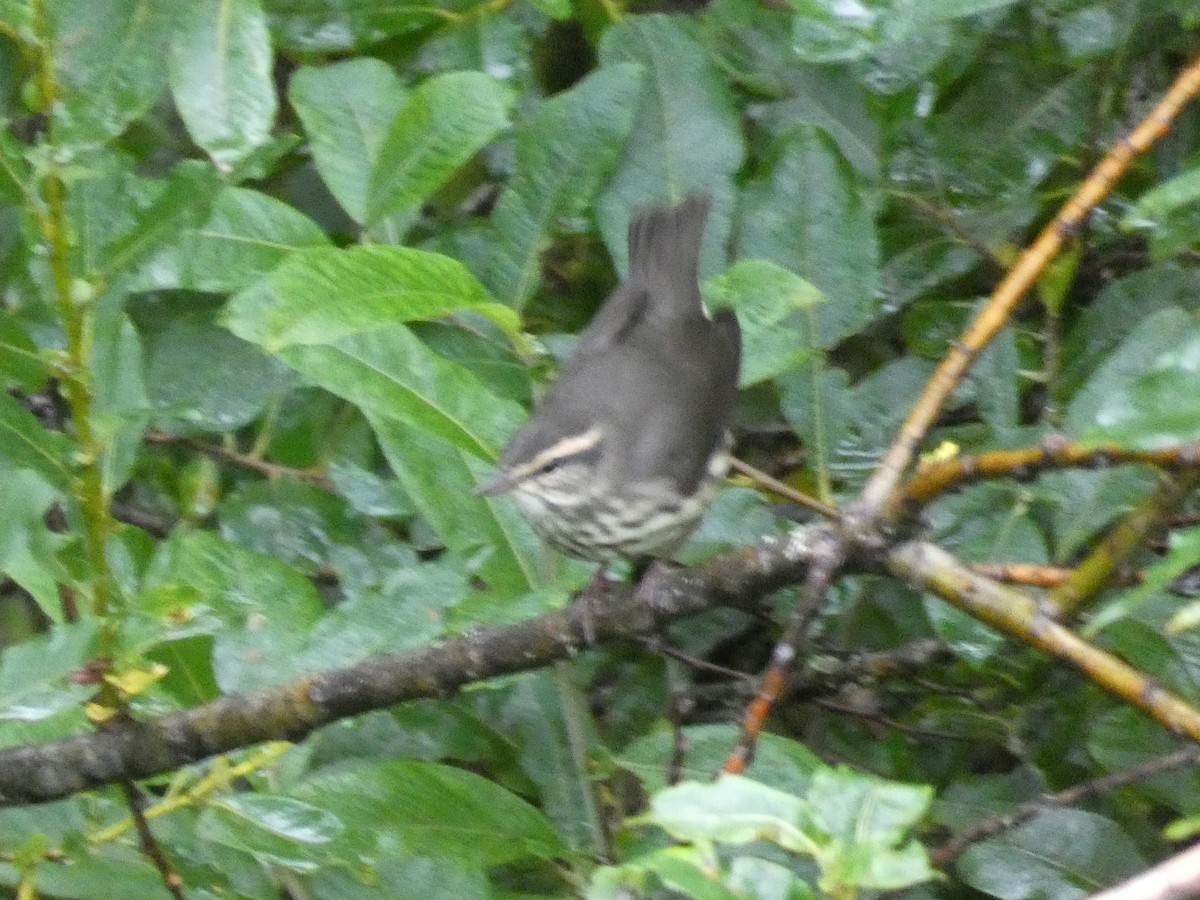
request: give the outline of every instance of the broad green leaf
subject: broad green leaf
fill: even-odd
[[[813,126],[799,126],[776,146],[767,176],[746,189],[744,205],[738,216],[742,220],[739,256],[764,258],[800,275],[823,292],[828,301],[813,309],[817,325],[815,337],[820,347],[829,347],[863,327],[878,310],[879,274],[879,252],[871,204],[861,190],[852,171],[829,138]]]
[[[147,336],[147,389],[150,405],[158,416],[208,431],[231,432],[254,421],[289,382],[287,370],[255,346],[210,323],[205,317],[185,316],[177,319],[163,331]]]
[[[850,885],[885,890],[902,888],[933,878],[935,874],[922,847],[914,842],[906,842],[908,832],[927,814],[933,795],[931,787],[901,784],[855,773],[843,768],[836,769],[822,768],[815,773],[807,798],[814,824],[833,840],[821,854],[822,888],[835,894],[834,885]]]
[[[17,318],[9,316],[0,316],[0,383],[4,388],[15,387],[29,393],[35,393],[41,390],[50,376],[50,368]]]
[[[1053,537],[1054,561],[1066,565],[1076,558],[1080,550],[1091,543],[1120,517],[1136,507],[1155,487],[1158,477],[1148,468],[1132,466],[1118,466],[1101,470],[1066,470],[1046,473],[1036,484],[1036,496],[1049,505]]]
[[[420,513],[449,547],[463,557],[482,556],[478,573],[498,593],[507,597],[522,595],[539,583],[541,549],[538,540],[510,498],[476,499],[470,493],[495,471],[471,453],[455,447],[431,433],[385,415],[371,415],[371,421],[388,462]]]
[[[241,338],[260,344],[273,354],[295,345],[316,345],[332,343],[354,334],[387,328],[399,322],[437,318],[460,310],[475,309],[502,321],[508,330],[515,330],[517,324],[513,312],[490,301],[484,289],[460,263],[445,256],[407,248],[372,245],[346,249],[318,248],[295,252],[262,283],[231,299],[225,314],[225,325]]]
[[[391,571],[377,587],[357,591],[357,595],[344,601],[322,618],[313,629],[304,652],[305,664],[312,672],[344,667],[376,655],[396,653],[426,645],[445,635],[445,613],[460,603],[471,591],[467,573],[456,568],[456,559],[446,558],[434,562],[409,564]]]
[[[741,900],[745,895],[736,893],[723,882],[723,873],[714,866],[710,854],[699,848],[688,846],[674,846],[641,856],[604,874],[598,873],[588,896],[589,900],[617,900],[631,896],[650,896],[650,885],[667,887],[673,896],[687,897],[691,900]],[[650,881],[646,876],[652,874],[654,878]]]
[[[753,767],[755,779],[800,796],[807,791],[814,771],[822,765],[819,759],[799,742],[765,732],[760,736]],[[719,770],[737,739],[739,730],[733,725],[691,725],[681,730],[688,749],[678,773],[681,778],[698,781]],[[639,777],[648,792],[653,793],[667,787],[667,764],[677,750],[678,735],[663,728],[632,743],[616,758],[619,764]]]
[[[1154,220],[1183,206],[1194,204],[1200,199],[1200,168],[1194,168],[1172,178],[1144,193],[1134,207],[1126,213],[1122,223],[1127,227],[1136,227],[1144,223],[1153,226]]]
[[[33,191],[30,166],[25,156],[26,148],[10,131],[11,126],[7,119],[0,115],[0,198],[18,203]]]
[[[637,820],[658,825],[676,839],[686,841],[712,841],[740,845],[762,840],[776,844],[790,851],[811,854],[817,849],[814,841],[802,828],[805,817],[804,804],[800,797],[767,786],[741,776],[721,774],[714,783],[683,782],[660,791],[651,798],[650,810]]]
[[[65,618],[58,587],[65,575],[54,556],[66,538],[52,533],[47,529],[45,516],[59,495],[41,477],[28,469],[14,471],[6,466],[0,466],[0,477],[3,481],[3,514],[0,518],[0,571],[30,594],[49,621],[61,624]]]
[[[330,563],[330,556],[335,547],[355,544],[361,537],[343,499],[319,488],[291,479],[257,481],[242,485],[224,497],[220,507],[221,536],[265,556],[272,557],[311,575]]]
[[[72,684],[67,676],[88,663],[96,651],[97,621],[89,618],[77,623],[55,625],[48,635],[40,636],[18,645],[6,647],[0,659],[0,720],[35,721],[45,719],[63,710],[81,703],[95,692],[95,686]]]
[[[213,841],[251,854],[261,860],[282,865],[297,871],[312,871],[318,867],[324,853],[324,846],[339,837],[345,830],[339,819],[328,811],[285,796],[258,794],[231,794],[204,809],[196,826],[206,841]]]
[[[173,167],[166,179],[140,178],[128,157],[116,153],[97,152],[89,155],[89,165],[76,174],[66,198],[72,227],[71,247],[76,274],[90,283],[86,286],[113,294],[154,286],[152,271],[157,255],[171,252],[183,230],[204,220],[216,189],[217,177],[210,164],[187,160]]]
[[[1130,837],[1112,820],[1086,811],[1068,808],[1047,810],[1031,821],[999,836],[972,846],[958,859],[957,872],[969,885],[988,894],[1010,900],[1075,900],[1122,881],[1143,870],[1146,866]]]
[[[1088,443],[1112,441],[1121,445],[1145,449],[1162,449],[1200,440],[1200,330],[1193,319],[1191,332],[1174,336],[1169,342],[1159,346],[1153,355],[1145,360],[1145,370],[1107,394],[1095,413],[1094,425],[1084,432],[1083,440]]]
[[[639,103],[642,80],[638,66],[622,64],[599,69],[569,90],[544,103],[528,123],[518,129],[516,167],[498,201],[492,220],[499,242],[491,258],[489,281],[495,295],[520,310],[536,289],[541,275],[541,256],[561,219],[582,215],[619,157]]]
[[[1147,449],[1166,447],[1197,439],[1198,419],[1195,411],[1196,355],[1200,350],[1196,317],[1174,308],[1168,308],[1136,323],[1119,347],[1093,375],[1068,407],[1066,421],[1068,432],[1087,442],[1114,441]]]
[[[226,172],[260,146],[267,144],[276,113],[277,101],[271,72],[273,59],[266,17],[258,0],[192,0],[182,6],[183,14],[171,41],[170,82],[175,103],[192,139],[209,154],[220,170]]]
[[[793,39],[797,54],[808,63],[849,62],[859,60],[887,46],[917,39],[938,24],[1011,6],[1018,0],[926,0],[905,4],[896,4],[872,0],[851,4],[840,3],[835,0],[787,0],[796,13],[793,28]]]
[[[748,4],[738,0],[712,0],[705,9],[705,26],[715,32],[723,66],[734,70],[737,83],[759,89],[769,100],[752,108],[752,118],[775,139],[802,122],[824,128],[857,171],[870,178],[879,178],[881,162],[880,128],[867,105],[868,92],[860,75],[850,68],[799,64],[791,36],[792,17],[783,5]]]
[[[374,0],[340,0],[335,5],[323,0],[264,0],[264,6],[271,20],[273,34],[287,49],[304,53],[328,54],[342,52],[377,44],[382,41],[455,20],[457,9],[463,10],[471,8],[466,0],[442,0],[434,5],[424,0],[398,0],[384,4]]]
[[[60,96],[55,99],[55,139],[59,144],[77,148],[102,144],[122,133],[128,125],[146,113],[165,90],[167,79],[166,50],[176,21],[185,6],[158,3],[153,0],[57,0],[47,6],[54,29],[53,61],[57,69]]]
[[[19,469],[30,469],[59,491],[70,492],[73,474],[70,458],[73,445],[70,439],[62,433],[49,431],[27,410],[5,392],[0,394],[0,462]]]
[[[793,24],[793,45],[800,58],[806,62],[820,64],[856,61],[868,56],[881,40],[886,8],[875,2],[840,5],[830,0],[788,0],[795,13]]]
[[[342,497],[358,512],[371,517],[402,519],[412,515],[412,503],[396,480],[386,479],[365,468],[343,460],[332,460],[327,467],[327,474],[338,494]]]
[[[736,897],[754,900],[817,900],[817,893],[810,884],[785,865],[752,856],[738,856],[731,861],[726,882]]]
[[[384,856],[392,857],[401,849],[405,855],[434,856],[462,865],[484,868],[531,858],[553,859],[567,851],[545,816],[522,799],[478,775],[459,768],[431,763],[394,760],[379,761],[369,760],[327,768],[308,778],[291,793],[296,799],[333,814],[347,826],[339,841],[369,861]]]
[[[407,93],[400,80],[389,66],[374,58],[360,58],[319,68],[301,67],[289,83],[289,100],[303,123],[316,166],[329,190],[353,219],[360,224],[366,221],[369,179],[390,126],[404,104]]]
[[[324,611],[312,582],[290,567],[208,533],[178,530],[162,545],[145,580],[139,604],[140,617],[128,631],[126,646],[150,647],[163,642],[201,634],[214,635],[213,673],[224,692],[243,691],[284,682],[310,672],[302,653],[311,628]]]
[[[866,839],[889,843],[898,840],[926,814],[933,793],[929,787],[886,782],[873,776],[860,775],[843,768],[833,769],[823,768],[815,773],[808,795],[814,820],[828,835],[848,841]]]
[[[746,387],[778,376],[796,368],[816,351],[811,347],[815,316],[811,308],[824,299],[820,291],[802,278],[770,262],[763,260],[743,260],[736,263],[724,274],[706,284],[706,300],[713,311],[730,307],[737,313],[743,340],[743,362],[739,385]]]
[[[356,404],[364,412],[393,419],[428,432],[458,448],[489,462],[497,457],[504,442],[524,418],[519,405],[496,397],[470,371],[433,353],[404,326],[398,325],[348,336],[324,345],[295,345],[280,352],[281,358],[321,387]]]
[[[72,854],[70,865],[46,866],[44,872],[39,869],[36,880],[38,894],[65,900],[154,900],[163,896],[163,880],[160,872],[146,857],[107,848],[105,852],[96,854],[77,852]],[[15,887],[19,879],[13,878],[8,881]],[[16,873],[9,864],[3,866]],[[0,868],[0,879],[5,876]]]
[[[1042,772],[1025,765],[1002,774],[984,774],[962,773],[934,801],[931,812],[933,819],[939,824],[955,831],[962,831],[983,820],[1012,813],[1021,805],[1046,793],[1049,789]]]
[[[599,46],[602,68],[628,61],[642,65],[645,83],[625,152],[599,202],[598,213],[602,235],[619,271],[627,270],[626,234],[629,221],[638,210],[656,202],[678,202],[693,191],[707,191],[714,197],[701,258],[701,275],[710,276],[722,270],[732,223],[734,174],[741,168],[745,152],[741,126],[729,89],[701,44],[692,35],[681,16],[629,16],[606,30]]]
[[[296,250],[329,245],[329,239],[317,224],[294,208],[268,195],[244,188],[227,187],[217,195],[207,222],[185,234],[178,254],[179,286],[185,289],[221,293],[241,290],[271,271]]]
[[[366,224],[375,224],[387,216],[398,213],[411,214],[463,164],[492,139],[508,122],[508,112],[514,98],[509,89],[492,77],[479,72],[453,72],[430,78],[412,91],[390,127],[381,147],[370,177],[366,208]]]
[[[147,398],[143,344],[127,315],[119,314],[94,318],[91,357],[93,394],[92,415],[93,431],[105,451],[101,462],[103,489],[111,497],[127,480],[141,448],[141,439],[148,415],[149,402]]]
[[[142,264],[164,248],[173,247],[185,228],[197,225],[207,216],[217,184],[216,174],[209,165],[185,160],[174,168],[165,183],[151,182],[145,185],[154,195],[153,201],[143,208],[134,209],[132,226],[125,231],[104,236],[112,242],[104,245],[98,271],[100,283],[129,279],[137,273]],[[95,209],[87,209],[88,219],[95,219]]]

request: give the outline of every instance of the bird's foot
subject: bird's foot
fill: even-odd
[[[619,582],[608,577],[602,566],[576,596],[572,602],[580,606],[581,616],[581,623],[585,645],[592,648],[597,644],[596,621],[597,609],[601,604],[610,588]]]

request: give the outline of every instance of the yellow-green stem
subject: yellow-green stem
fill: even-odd
[[[61,366],[62,383],[80,449],[80,465],[76,485],[76,493],[83,511],[86,547],[93,577],[92,592],[93,612],[102,617],[108,613],[110,576],[104,547],[112,524],[103,487],[100,465],[102,449],[92,428],[90,387],[87,382],[88,356],[86,319],[87,307],[74,301],[68,253],[68,233],[65,189],[54,150],[54,125],[53,108],[58,92],[53,63],[51,28],[44,0],[32,0],[31,7],[39,43],[38,88],[47,117],[46,142],[50,148],[48,170],[42,177],[39,185],[43,206],[34,209],[47,250],[50,269],[67,342],[65,364]],[[106,627],[103,644],[111,644],[110,631]],[[102,645],[101,652],[106,654],[112,647]]]

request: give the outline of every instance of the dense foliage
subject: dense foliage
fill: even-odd
[[[701,266],[709,303],[737,309],[746,340],[737,453],[828,504],[853,500],[937,364],[1020,249],[1166,90],[1195,47],[1200,11],[1191,0],[786,0],[721,0],[650,7],[613,0],[185,0],[0,0],[0,474],[0,745],[13,748],[148,718],[555,610],[590,578],[589,566],[547,558],[510,502],[471,497],[577,332],[626,267],[625,226],[636,209],[705,189],[715,198]],[[907,896],[1078,897],[1163,859],[1200,811],[1200,780],[1184,768],[1038,814],[931,867],[927,853],[976,821],[1177,748],[1178,739],[1080,674],[897,579],[848,569],[825,602],[805,661],[809,687],[780,708],[746,777],[708,781],[732,746],[751,676],[762,669],[796,594],[784,590],[758,611],[710,610],[641,645],[597,648],[564,665],[353,718],[296,743],[250,747],[140,784],[159,866],[118,787],[0,813],[0,880],[21,897],[164,897],[173,870],[188,897],[278,898],[652,896],[796,898],[907,889]],[[1075,234],[977,364],[924,444],[952,455],[1038,446],[1050,436],[1160,452],[1200,440],[1199,113],[1189,108]],[[1152,467],[1124,464],[986,480],[938,497],[909,528],[967,561],[1074,567],[1162,481]],[[1082,633],[1188,702],[1200,702],[1200,638],[1178,577],[1200,562],[1200,539],[1185,499],[1119,558],[1125,575],[1071,612]],[[680,561],[691,562],[785,534],[800,510],[740,479],[729,485]]]

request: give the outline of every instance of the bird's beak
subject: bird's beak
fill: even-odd
[[[500,471],[496,476],[475,488],[472,493],[477,497],[489,497],[508,492],[516,488],[516,481],[506,472]]]

